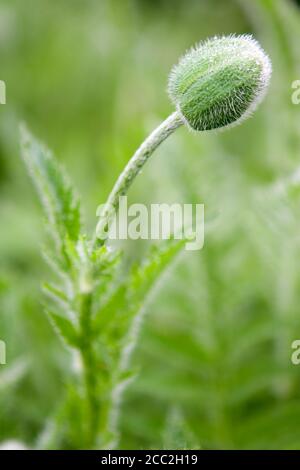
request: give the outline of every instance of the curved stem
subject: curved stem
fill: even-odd
[[[137,150],[126,166],[116,182],[100,215],[100,218],[96,228],[96,238],[104,240],[105,236],[111,216],[115,214],[118,210],[120,197],[125,195],[135,178],[140,172],[142,168],[159,145],[179,127],[184,123],[180,115],[177,111],[173,113],[154,130]]]
[[[129,161],[117,180],[108,198],[99,215],[100,217],[96,229],[95,237],[92,243],[95,245],[97,241],[104,243],[111,218],[117,213],[119,206],[119,198],[127,193],[132,183],[152,154],[161,143],[179,127],[183,124],[182,118],[178,112],[174,112],[151,133],[137,150],[133,156]],[[118,388],[112,391],[111,402],[108,407],[102,426],[102,438],[101,445],[115,446],[117,439],[115,425],[118,415],[118,403],[122,390]],[[95,408],[94,385],[89,373],[89,364],[91,360],[91,356],[86,352],[83,356],[86,375],[86,384],[87,396],[90,407],[91,416],[90,423],[90,443],[94,445],[95,432],[95,417],[93,420],[93,411]],[[84,351],[87,346],[85,343]],[[85,325],[86,321],[82,323]]]

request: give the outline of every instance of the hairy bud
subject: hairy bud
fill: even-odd
[[[255,39],[248,35],[232,36],[216,37],[206,40],[185,54],[171,72],[168,85],[169,94],[184,122],[188,124],[191,128],[200,131],[216,129],[236,125],[251,115],[263,98],[269,84],[271,73],[271,61]]]

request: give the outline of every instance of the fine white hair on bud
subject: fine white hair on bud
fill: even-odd
[[[259,44],[251,35],[231,35],[222,37],[214,37],[200,43],[185,54],[171,71],[168,84],[168,91],[171,98],[183,120],[190,128],[200,131],[231,127],[238,124],[251,115],[265,96],[272,72],[271,61]]]

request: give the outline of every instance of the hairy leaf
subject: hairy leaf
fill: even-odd
[[[79,204],[68,181],[62,170],[57,163],[50,152],[41,142],[34,138],[26,128],[22,125],[21,132],[21,144],[23,157],[30,175],[37,189],[40,198],[43,205],[46,217],[51,226],[54,237],[59,246],[63,245],[66,236],[72,240],[77,240],[80,232],[80,213]]]
[[[52,312],[47,311],[47,313],[52,324],[55,330],[59,335],[68,345],[73,347],[78,348],[79,344],[79,340],[77,332],[74,326],[70,320],[62,316]]]

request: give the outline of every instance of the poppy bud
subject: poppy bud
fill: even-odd
[[[236,125],[251,115],[263,98],[269,84],[271,73],[271,63],[269,58],[257,42],[249,35],[238,36],[232,35],[223,37],[215,37],[202,42],[183,56],[171,72],[168,85],[169,94],[184,122],[194,130],[203,131]]]

